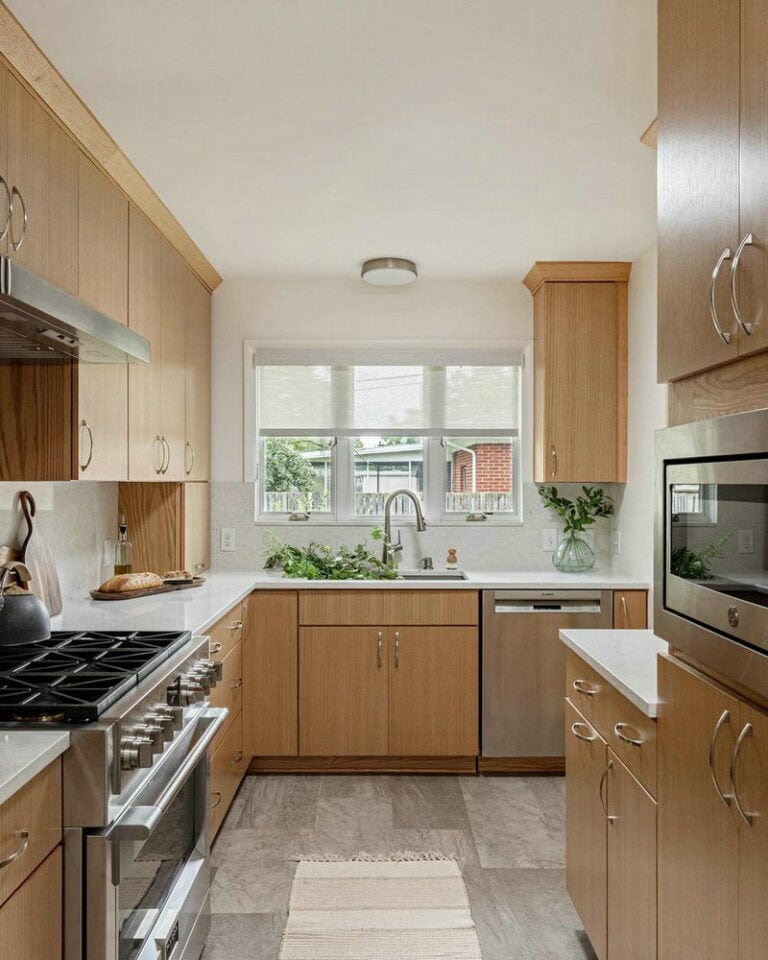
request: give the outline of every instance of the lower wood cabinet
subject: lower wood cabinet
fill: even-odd
[[[642,590],[613,591],[613,623],[614,629],[647,629],[647,591]]]
[[[61,960],[63,937],[63,875],[61,846],[57,846],[47,858],[0,908],[0,957],[16,960]]]
[[[210,770],[209,839],[214,839],[229,809],[248,766],[248,760],[245,756],[242,747],[242,716],[240,712],[236,717],[232,718],[221,741],[210,757]]]

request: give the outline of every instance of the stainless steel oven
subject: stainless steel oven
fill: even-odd
[[[764,696],[768,696],[768,410],[759,410],[667,429],[657,433],[657,509],[655,562],[655,631],[684,655],[727,676]]]

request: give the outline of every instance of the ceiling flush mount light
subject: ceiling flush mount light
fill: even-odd
[[[396,285],[402,285],[410,283],[417,279],[418,274],[416,264],[412,261],[407,259],[391,257],[383,257],[368,260],[362,264],[361,276],[365,281],[372,284],[385,286]]]

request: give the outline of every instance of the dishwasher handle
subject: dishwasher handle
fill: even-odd
[[[527,601],[494,601],[494,614],[542,614],[565,613],[593,614],[598,615],[602,612],[601,600],[597,600],[572,600],[568,601],[558,600],[547,601],[543,600]]]

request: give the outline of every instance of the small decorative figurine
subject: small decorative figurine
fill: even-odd
[[[447,553],[447,557],[446,566],[447,569],[456,569],[458,565],[457,554],[457,548],[450,548]]]

